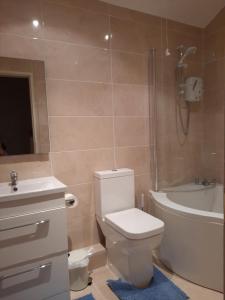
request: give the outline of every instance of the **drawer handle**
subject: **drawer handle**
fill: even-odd
[[[4,229],[0,229],[0,232],[9,231],[7,230],[12,230],[20,228],[22,228],[30,226],[37,226],[42,225],[50,222],[48,221],[50,220],[42,220],[32,223],[22,225],[8,228]]]
[[[21,275],[34,271],[38,270],[40,271],[50,267],[51,265],[51,263],[48,263],[38,266],[35,267],[27,270],[23,271],[8,275],[4,275],[0,277],[0,281],[1,281],[11,278]]]

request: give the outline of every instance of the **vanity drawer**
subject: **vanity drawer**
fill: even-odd
[[[54,299],[56,298],[50,298],[57,294],[56,299],[66,300],[70,299],[65,295],[68,295],[67,291],[69,290],[68,267],[68,262],[67,253],[62,255],[56,256],[35,263],[22,265],[22,267],[12,268],[6,271],[0,272],[0,299],[5,300],[33,300]],[[62,298],[57,298],[57,296],[62,294],[65,293]]]
[[[63,252],[67,250],[66,212],[66,208],[59,208],[53,210],[45,211],[33,214],[19,216],[11,218],[0,219],[0,270],[18,264],[34,259],[40,259],[48,255]]]
[[[34,213],[47,210],[51,210],[56,208],[65,207],[65,202],[64,193],[59,193],[55,194],[51,194],[37,197],[25,198],[21,197],[21,199],[10,200],[10,201],[4,200],[6,201],[2,200],[0,202],[0,219],[3,218],[7,218],[20,215]]]

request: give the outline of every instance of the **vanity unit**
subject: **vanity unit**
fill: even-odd
[[[8,183],[0,183],[0,298],[4,300],[66,300],[70,299],[69,294],[68,262],[67,251],[66,210],[64,196],[66,187],[54,177],[46,177],[42,178],[19,181],[16,192]]]

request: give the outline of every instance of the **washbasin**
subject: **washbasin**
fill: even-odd
[[[48,177],[44,177],[32,179],[23,180],[19,180],[17,184],[17,190],[14,190],[12,186],[8,182],[0,183],[0,202],[4,202],[6,201],[22,199],[40,196],[41,196],[54,193],[66,192],[65,191],[66,186],[59,181],[58,181],[55,177],[52,176]]]

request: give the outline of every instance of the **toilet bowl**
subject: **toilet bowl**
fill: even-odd
[[[97,221],[106,239],[106,245],[108,257],[108,264],[118,276],[124,279],[138,287],[144,287],[148,285],[153,275],[152,250],[158,247],[161,241],[164,228],[164,223],[160,220],[136,208],[135,209],[134,186],[134,171],[129,169],[119,169],[117,170],[111,170],[95,172],[95,189],[96,215]]]

